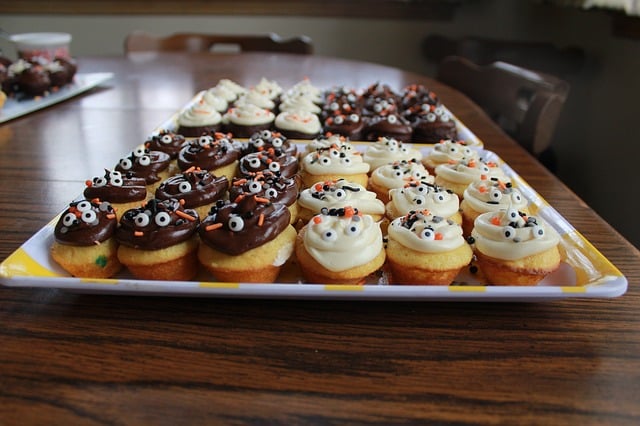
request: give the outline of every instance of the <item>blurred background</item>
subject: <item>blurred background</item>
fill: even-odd
[[[316,0],[263,2],[249,1],[109,1],[57,1],[21,0],[0,5],[0,28],[9,33],[48,31],[70,32],[73,37],[71,48],[73,56],[98,55],[123,55],[123,41],[130,31],[143,30],[160,35],[178,32],[240,33],[277,33],[285,38],[303,34],[312,38],[315,54],[348,58],[384,64],[435,77],[439,57],[455,48],[455,41],[469,37],[500,42],[504,60],[559,76],[570,83],[571,90],[554,135],[555,173],[571,189],[632,243],[640,249],[640,227],[636,223],[638,171],[635,161],[640,159],[640,145],[634,123],[640,116],[640,20],[630,1],[542,0],[364,0],[348,1]],[[0,47],[6,55],[14,53],[6,40],[1,40]]]

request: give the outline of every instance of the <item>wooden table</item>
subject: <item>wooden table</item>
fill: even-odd
[[[432,88],[455,114],[524,178],[627,277],[630,287],[624,296],[611,299],[575,299],[543,303],[479,303],[262,300],[84,295],[49,289],[0,289],[0,424],[239,424],[256,423],[307,424],[405,423],[506,424],[640,424],[640,256],[637,250],[543,167],[498,129],[477,106],[455,91],[421,75],[372,64],[312,56],[247,54],[216,57],[178,55],[135,58],[79,58],[80,72],[114,71],[114,79],[105,87],[0,126],[0,259],[5,259],[83,189],[82,182],[96,170],[111,165],[193,96],[225,77],[249,86],[264,76],[289,86],[308,76],[319,88],[340,85],[363,87],[380,80],[398,89],[409,83],[422,83]]]

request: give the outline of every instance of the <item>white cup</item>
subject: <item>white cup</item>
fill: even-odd
[[[67,33],[41,32],[29,33],[15,34],[10,37],[15,46],[19,58],[29,60],[35,57],[41,57],[48,60],[52,60],[56,57],[70,58],[70,52],[69,48],[71,41],[71,34]]]

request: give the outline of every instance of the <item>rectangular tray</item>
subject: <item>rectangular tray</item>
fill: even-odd
[[[125,271],[110,279],[73,278],[54,262],[48,251],[53,241],[53,231],[58,218],[54,218],[0,264],[0,283],[8,287],[53,288],[82,293],[95,293],[141,295],[240,298],[316,299],[434,301],[518,301],[522,302],[574,298],[608,298],[620,296],[627,291],[627,280],[616,267],[595,248],[506,163],[493,152],[485,150],[481,141],[456,118],[460,133],[460,138],[466,140],[488,160],[497,163],[511,179],[513,183],[530,202],[530,211],[550,223],[561,235],[561,250],[563,261],[559,269],[534,286],[485,286],[465,267],[451,286],[388,285],[385,273],[381,273],[362,286],[342,285],[305,284],[300,281],[300,274],[294,262],[287,263],[277,283],[235,283],[210,281],[214,278],[203,270],[194,281],[160,281],[138,280]],[[174,129],[176,115],[155,129]],[[433,145],[413,144],[426,155]],[[368,143],[354,142],[355,146],[364,151]]]

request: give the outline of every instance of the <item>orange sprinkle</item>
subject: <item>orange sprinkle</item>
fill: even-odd
[[[501,189],[504,190],[506,189],[506,184],[502,180],[498,180],[498,184]]]
[[[247,181],[247,179],[239,179],[233,182],[234,187],[235,186],[240,186],[246,183]]]
[[[262,212],[259,216],[258,223],[256,224],[261,227],[264,223],[264,215]]]
[[[313,220],[315,224],[319,224],[323,221],[322,220],[321,216],[314,216]]]
[[[436,233],[434,238],[436,239],[434,240],[443,240],[444,237],[442,233]]]
[[[323,184],[321,183],[316,183],[314,187],[315,190],[318,191],[322,191],[323,188]]]
[[[182,211],[178,210],[176,210],[175,213],[182,218],[183,218],[190,221],[195,221],[196,219],[188,214]]]
[[[480,177],[481,180],[487,180],[488,178],[488,176],[484,174],[483,173]]]
[[[222,227],[224,225],[221,223],[216,223],[206,226],[205,229],[206,231],[210,231],[218,229]]]
[[[235,203],[239,203],[245,196],[244,194],[239,194],[234,201]]]
[[[476,161],[474,160],[470,160],[468,164],[469,167],[474,168],[476,167]]]
[[[140,237],[144,235],[145,234],[141,231],[134,231],[134,236]]]
[[[99,198],[95,198],[90,201],[93,203],[98,204],[100,203],[100,199]]]
[[[500,218],[497,216],[495,216],[491,218],[491,223],[494,225],[499,226],[500,224]]]
[[[179,204],[183,206],[185,205],[185,200],[181,198],[180,200],[179,198]]]
[[[354,216],[355,215],[355,211],[353,207],[349,206],[346,206],[344,209],[345,213],[345,217],[350,218]]]
[[[92,182],[91,180],[87,180],[86,179],[85,184],[87,187],[91,187],[92,186]]]
[[[191,167],[184,171],[184,173],[188,173],[192,172],[196,170],[196,167],[195,166],[191,166]]]
[[[486,193],[488,190],[486,186],[483,185],[478,188],[478,189],[480,193]]]
[[[255,196],[254,197],[255,201],[259,203],[269,203],[270,201],[269,199],[261,197]]]

